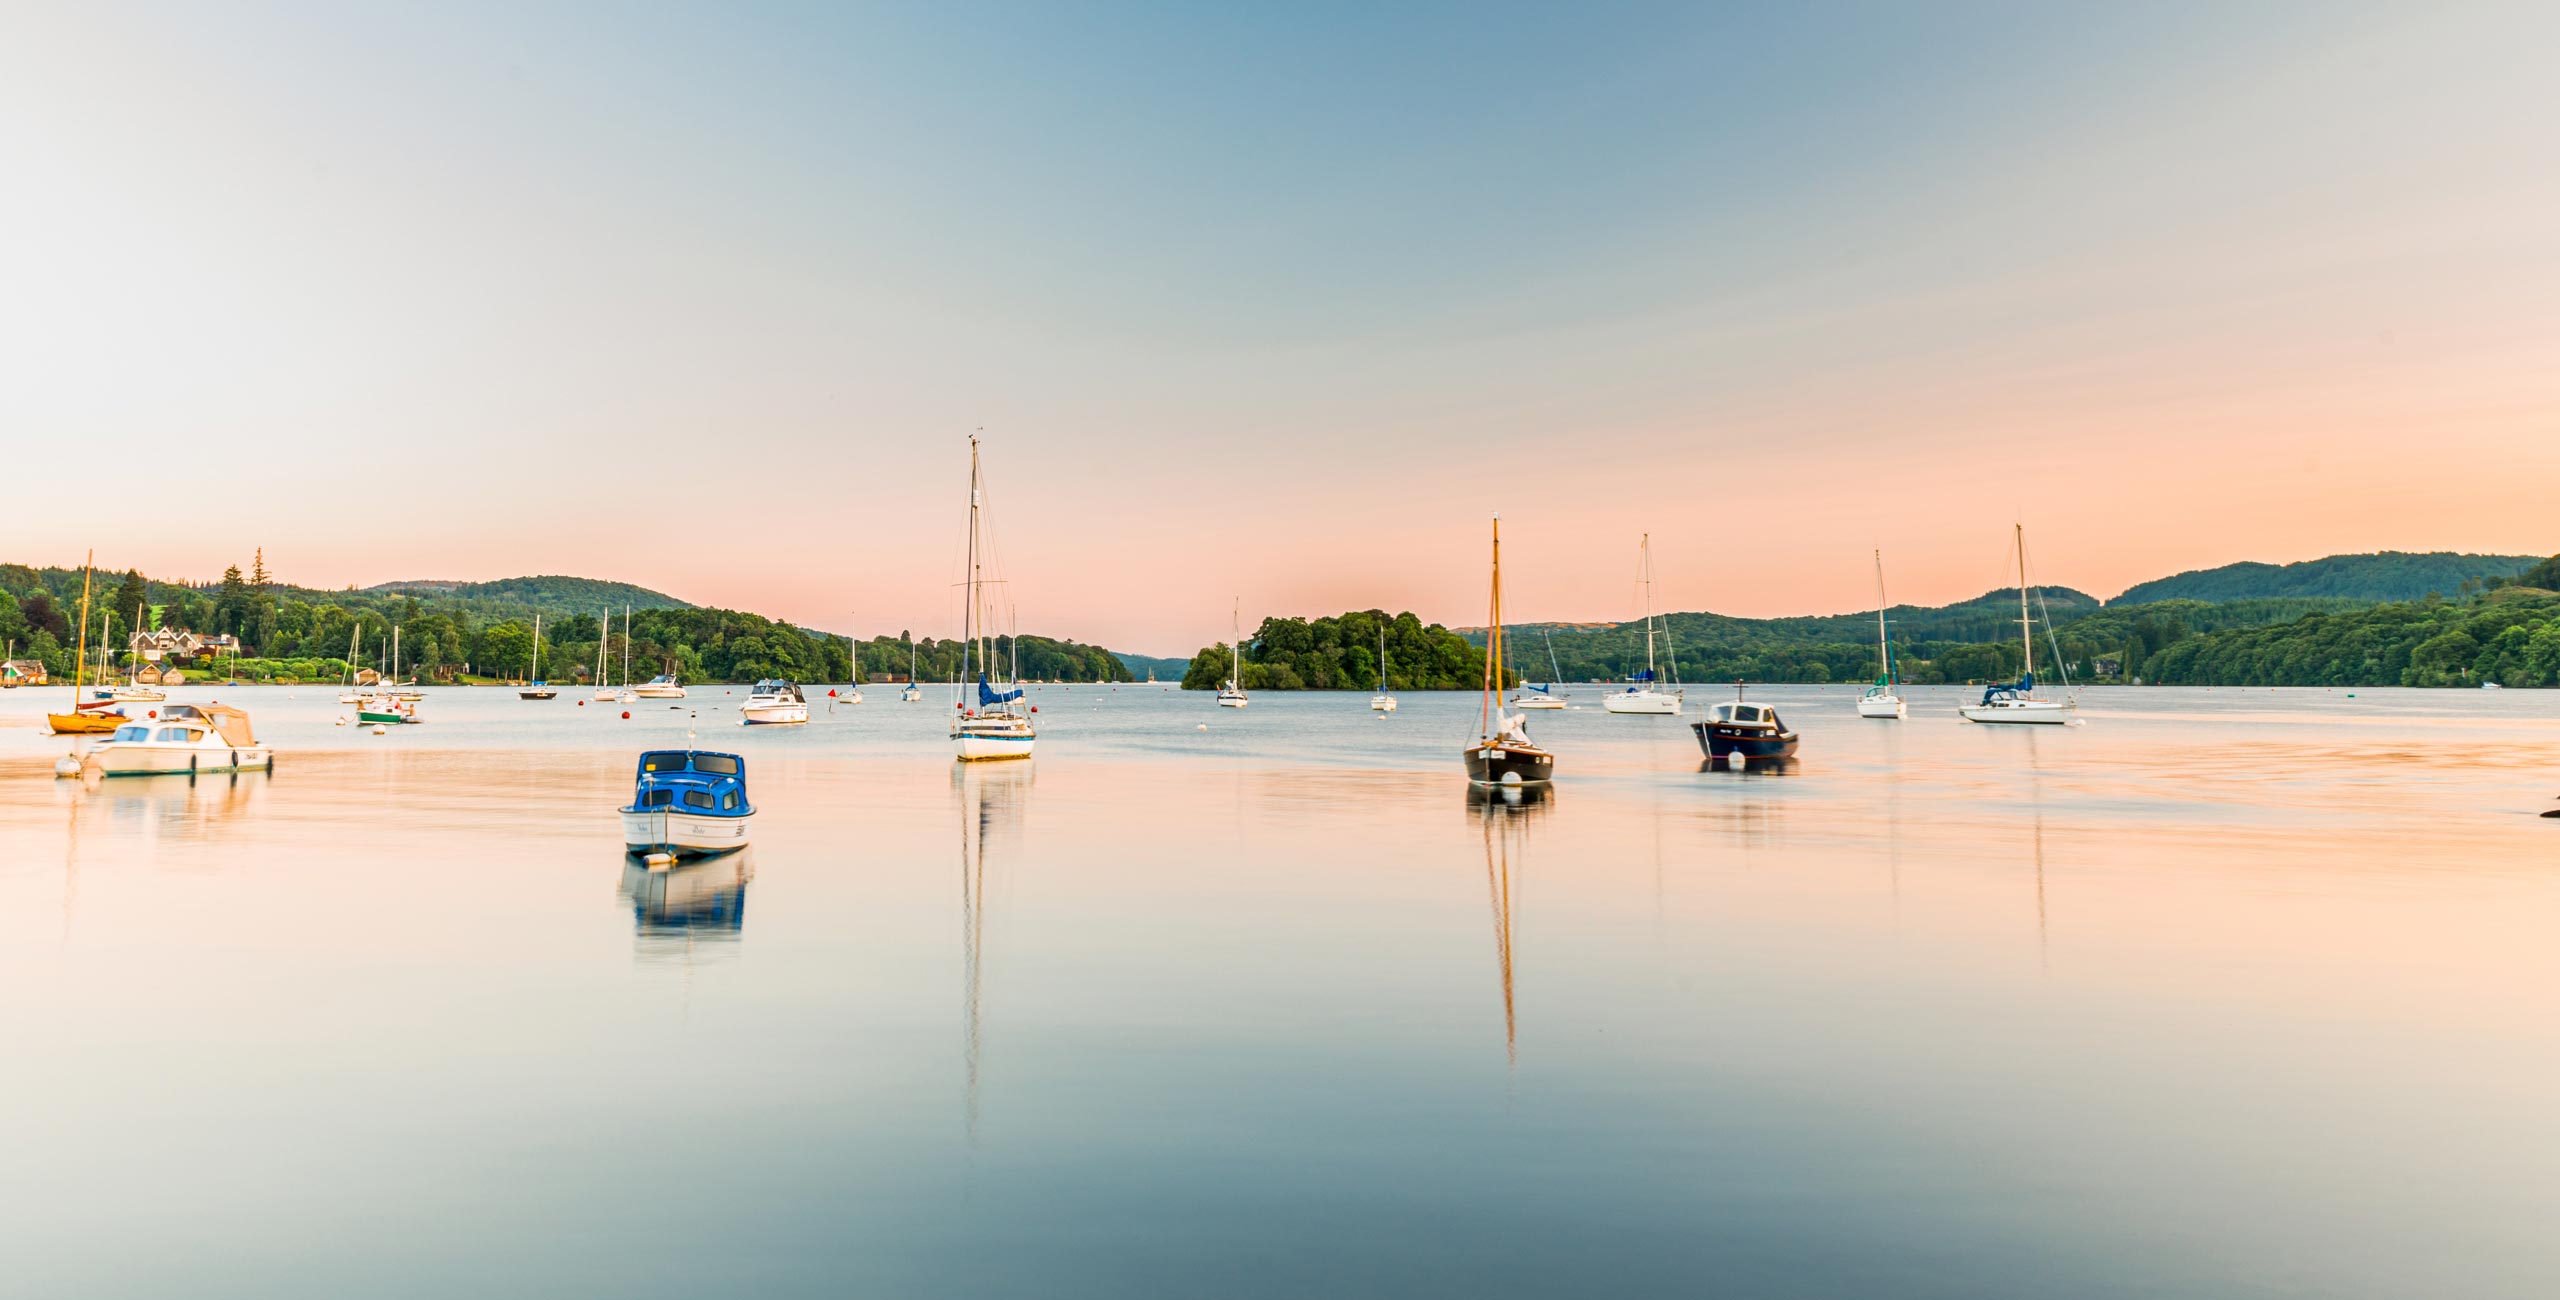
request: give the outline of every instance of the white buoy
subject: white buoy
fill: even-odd
[[[653,852],[644,856],[644,864],[652,869],[661,869],[671,866],[675,860],[672,854],[660,852]]]
[[[82,771],[82,762],[77,754],[66,754],[53,766],[56,777],[79,777]]]
[[[1204,732],[1210,728],[1204,723],[1197,725],[1196,730]]]
[[[387,725],[378,723],[373,726],[372,730],[372,734],[377,735],[387,735]]]

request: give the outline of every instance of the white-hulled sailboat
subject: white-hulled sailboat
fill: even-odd
[[[1671,683],[1667,690],[1662,688],[1656,664],[1655,647],[1657,632],[1652,606],[1653,580],[1648,532],[1639,544],[1642,557],[1642,584],[1648,665],[1640,677],[1631,677],[1627,689],[1604,697],[1603,710],[1616,714],[1654,715],[1678,715],[1681,709],[1682,690],[1678,683],[1676,665],[1676,649],[1670,655]]]
[[[1381,622],[1379,631],[1378,690],[1369,703],[1371,710],[1379,712],[1395,712],[1398,706],[1397,698],[1389,691],[1388,682],[1385,625]]]
[[[534,646],[528,684],[518,692],[521,700],[549,700],[555,698],[558,692],[541,679],[540,668],[541,638],[541,616],[537,613],[534,624]]]
[[[1471,784],[1489,786],[1546,785],[1552,778],[1556,756],[1529,740],[1526,715],[1505,712],[1503,700],[1508,676],[1502,618],[1499,561],[1499,514],[1494,515],[1492,526],[1492,582],[1478,740],[1461,753]]]
[[[923,697],[917,678],[917,655],[911,632],[908,637],[910,644],[910,673],[908,681],[901,695],[902,702],[919,702]]]
[[[2024,672],[2018,682],[1988,685],[1979,704],[1959,707],[1960,714],[1969,720],[1982,723],[2037,724],[2057,725],[2073,721],[2075,705],[2071,702],[2046,700],[2036,695],[2033,648],[2033,622],[2029,614],[2029,598],[2022,524],[2016,527],[2015,540],[2018,555],[2022,642],[2024,653]]]
[[[1541,631],[1550,660],[1551,676],[1546,684],[1533,684],[1524,681],[1512,700],[1513,707],[1523,710],[1562,710],[1568,707],[1568,699],[1557,691],[1562,679],[1552,648],[1552,638],[1545,628]]]
[[[856,705],[863,702],[860,684],[862,679],[859,667],[859,641],[853,634],[848,633],[849,658],[848,687],[834,699],[833,704]],[[854,617],[849,613],[849,624]]]
[[[1878,592],[1879,667],[1877,679],[1861,696],[1856,706],[1861,718],[1896,720],[1906,717],[1905,704],[1896,691],[1896,675],[1890,651],[1885,612],[1886,601],[1879,548],[1875,553],[1876,576]]]
[[[984,552],[981,536],[982,482],[978,439],[970,437],[971,457],[967,590],[963,648],[951,735],[959,762],[1031,758],[1037,734],[1022,688],[992,662],[989,610],[985,605]],[[974,649],[977,659],[977,678],[970,680],[969,659]]]
[[[609,652],[611,640],[611,616],[609,610],[600,618],[598,657],[595,679],[597,685],[592,699],[597,702],[613,702],[618,698],[611,684]]]
[[[1231,675],[1218,692],[1216,702],[1220,707],[1248,707],[1249,699],[1241,685],[1240,597],[1231,616]]]

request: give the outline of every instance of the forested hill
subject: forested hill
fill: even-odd
[[[466,601],[483,601],[549,609],[592,610],[629,606],[640,610],[697,608],[691,603],[635,584],[561,575],[542,575],[477,582],[422,580],[383,583],[362,589],[368,593],[446,597]]]
[[[2177,599],[2217,602],[2277,598],[2339,598],[2375,602],[2412,602],[2433,594],[2451,596],[2485,585],[2488,580],[2514,577],[2541,560],[2541,556],[2472,554],[2447,552],[2411,553],[2388,552],[2348,554],[2282,565],[2245,561],[2140,583],[2115,598],[2110,604],[2129,605]]]

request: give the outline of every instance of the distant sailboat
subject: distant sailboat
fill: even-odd
[[[1979,704],[1960,706],[1959,713],[1969,720],[1982,723],[2033,724],[2058,725],[2072,721],[2075,705],[2069,702],[2047,700],[2036,695],[2033,648],[2033,623],[2030,613],[2022,523],[2016,527],[2024,672],[2018,682],[1989,685]]]
[[[1526,715],[1506,713],[1502,705],[1508,677],[1502,621],[1499,540],[1499,514],[1493,518],[1491,604],[1485,654],[1479,740],[1461,753],[1471,783],[1479,785],[1543,785],[1551,780],[1556,756],[1528,738]]]
[[[1604,697],[1603,707],[1609,713],[1645,715],[1676,715],[1681,711],[1682,691],[1677,681],[1676,650],[1670,661],[1672,683],[1668,691],[1660,688],[1655,653],[1657,630],[1652,605],[1653,580],[1648,533],[1641,540],[1643,602],[1648,665],[1640,676],[1631,677],[1628,689]]]
[[[1890,650],[1885,613],[1886,601],[1879,548],[1875,553],[1878,600],[1879,666],[1877,679],[1862,695],[1857,704],[1858,716],[1873,719],[1902,719],[1906,716],[1905,704],[1896,691],[1896,676]]]
[[[1551,676],[1546,684],[1522,683],[1521,690],[1513,696],[1512,705],[1522,710],[1561,710],[1567,708],[1568,700],[1555,689],[1562,681],[1553,650],[1551,634],[1542,627],[1542,637],[1550,658]]]
[[[1398,706],[1398,701],[1388,688],[1387,660],[1385,626],[1382,620],[1379,629],[1378,692],[1370,702],[1370,709],[1379,712],[1395,712]]]
[[[910,672],[908,682],[901,694],[902,702],[919,702],[924,697],[917,680],[917,660],[914,642],[911,633],[908,637],[910,648]]]
[[[631,685],[632,676],[630,664],[632,649],[631,623],[632,609],[627,603],[624,622],[622,678],[623,684],[616,693],[615,700],[619,703],[635,703],[640,698],[638,690]]]
[[[108,712],[103,704],[93,707],[82,705],[81,696],[87,665],[86,638],[89,622],[94,551],[84,564],[83,593],[76,650],[73,689],[73,710],[65,714],[47,714],[49,725],[55,734],[71,735],[112,733],[126,718],[121,712]]]
[[[1241,686],[1240,598],[1231,616],[1231,674],[1218,693],[1216,702],[1219,706],[1240,708],[1248,706],[1250,700]]]
[[[537,612],[534,624],[534,643],[529,685],[519,690],[519,699],[534,700],[547,700],[555,698],[557,694],[540,676],[541,618]]]
[[[597,687],[592,698],[598,702],[614,702],[618,698],[611,684],[609,652],[611,641],[611,616],[609,609],[600,619],[598,657],[595,678]]]
[[[848,687],[834,699],[835,704],[856,705],[864,701],[859,685],[862,679],[859,664],[859,641],[854,635],[848,633],[849,662]],[[849,613],[849,622],[853,618]]]

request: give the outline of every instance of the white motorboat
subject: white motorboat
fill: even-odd
[[[686,698],[687,692],[672,673],[663,673],[632,689],[634,697],[659,699],[672,698]]]
[[[1225,680],[1217,694],[1216,702],[1219,707],[1243,708],[1250,704],[1249,698],[1240,684],[1241,672],[1240,599],[1231,620],[1231,677]]]
[[[1388,682],[1385,628],[1382,622],[1379,631],[1378,679],[1379,692],[1371,698],[1369,708],[1377,712],[1395,712],[1398,706],[1397,698],[1388,690]]]
[[[1017,679],[1019,634],[1010,637],[1013,663],[1000,664],[994,655],[983,569],[987,552],[982,543],[983,482],[977,438],[972,434],[967,598],[958,686],[963,694],[956,702],[950,735],[958,762],[1023,759],[1033,756],[1037,727]],[[976,676],[972,682],[970,657],[976,655]]]
[[[1906,716],[1905,705],[1896,690],[1896,675],[1890,650],[1886,617],[1886,601],[1879,548],[1875,553],[1878,595],[1879,669],[1875,682],[1866,689],[1857,702],[1858,716],[1869,719],[1901,720]]]
[[[1658,632],[1652,605],[1652,577],[1648,532],[1641,539],[1643,605],[1647,651],[1647,667],[1641,674],[1629,676],[1627,689],[1604,697],[1602,703],[1605,712],[1624,715],[1678,715],[1681,711],[1683,691],[1677,682],[1676,649],[1669,650],[1670,684],[1665,688],[1656,663],[1656,637],[1662,635],[1667,645],[1667,627]]]
[[[745,725],[799,724],[809,722],[810,711],[801,689],[794,683],[784,680],[768,679],[757,682],[740,710]]]
[[[2034,625],[2029,613],[2029,587],[2027,579],[2022,524],[2016,530],[2024,671],[2018,682],[1990,684],[1979,703],[1958,708],[1964,718],[1979,723],[2060,725],[2074,721],[2075,703],[2049,700],[2036,695],[2033,646]]]
[[[722,853],[747,846],[755,810],[747,796],[741,756],[701,751],[650,751],[640,757],[632,802],[618,810],[626,852],[672,858]]]
[[[172,704],[161,709],[159,718],[126,723],[82,758],[82,772],[89,776],[143,775],[272,769],[272,751],[257,739],[247,714],[238,708],[217,704]]]

